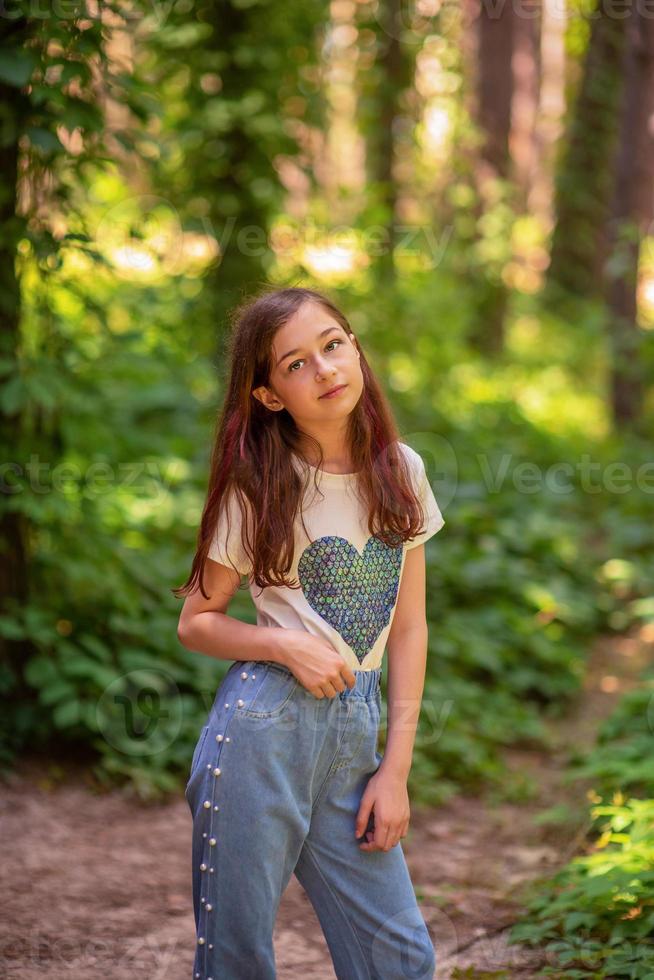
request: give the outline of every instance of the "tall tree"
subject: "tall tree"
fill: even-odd
[[[555,191],[555,223],[551,245],[551,260],[548,272],[548,292],[553,296],[553,288],[558,287],[577,295],[588,296],[601,294],[602,271],[606,250],[605,231],[610,209],[619,102],[622,89],[622,65],[626,31],[624,17],[615,17],[605,0],[598,0],[591,23],[581,82],[569,120],[564,152],[557,173]]]
[[[174,204],[186,226],[216,237],[221,253],[208,278],[202,301],[208,304],[211,314],[205,319],[221,325],[229,309],[244,293],[266,278],[274,257],[269,236],[272,221],[282,208],[285,193],[277,162],[283,155],[299,156],[296,126],[320,120],[324,108],[316,74],[319,41],[326,14],[319,0],[290,0],[282,6],[269,0],[212,0],[197,6],[191,23],[185,10],[172,10],[164,27],[154,32],[140,54],[138,72],[163,94],[162,121],[157,137],[162,154],[150,173],[153,185]]]
[[[538,110],[534,125],[534,139],[535,153],[534,166],[530,175],[530,184],[527,205],[530,214],[536,214],[548,229],[553,228],[553,188],[557,145],[563,129],[563,119],[565,114],[566,62],[565,33],[567,13],[563,7],[554,0],[542,0],[540,6],[540,36]]]
[[[402,20],[405,9],[400,0],[380,0],[372,18],[361,19],[361,26],[375,33],[375,62],[361,79],[360,121],[366,138],[366,156],[369,202],[366,213],[374,223],[385,227],[385,243],[374,262],[374,273],[378,281],[388,284],[393,282],[395,275],[394,252],[398,239],[398,191],[395,173],[397,139],[406,111],[403,98],[413,79],[415,60],[407,44],[403,43],[403,35],[409,28]]]
[[[478,197],[476,216],[479,222],[488,207],[498,199],[498,187],[507,187],[512,175],[509,140],[511,131],[512,107],[514,90],[513,57],[516,33],[515,24],[516,14],[511,3],[503,2],[498,5],[482,2],[476,20],[477,64],[475,86],[474,117],[481,135],[481,142],[476,163],[476,178]],[[507,299],[507,290],[499,268],[483,270],[476,290],[477,304],[474,319],[475,326],[471,332],[470,341],[481,350],[489,354],[500,352],[504,343],[504,322]]]
[[[3,461],[6,467],[3,501],[0,513],[0,539],[3,559],[0,565],[0,600],[5,610],[9,600],[21,605],[27,600],[28,586],[27,568],[28,562],[27,521],[19,506],[13,506],[20,487],[10,490],[12,467],[18,467],[20,462],[16,457],[16,434],[21,430],[21,389],[18,362],[20,343],[20,283],[16,265],[18,244],[26,229],[26,218],[17,213],[17,192],[21,154],[19,144],[31,106],[26,87],[34,67],[34,54],[25,46],[32,35],[32,27],[24,15],[16,19],[0,18],[0,169],[0,364],[3,383],[0,389],[0,424],[2,428]],[[0,635],[0,649],[3,663],[8,666],[12,655],[17,659],[21,658],[23,644]]]
[[[511,128],[511,114],[514,86],[512,62],[516,34],[515,15],[512,4],[505,2],[498,6],[481,2],[478,23],[477,119],[483,136],[480,156],[491,176],[509,177],[511,162],[509,147],[509,139]]]
[[[609,257],[606,268],[607,299],[610,312],[610,334],[612,350],[612,407],[614,420],[618,426],[630,425],[640,419],[644,389],[643,368],[639,350],[642,334],[637,322],[637,292],[639,257],[644,237],[652,231],[650,227],[654,214],[654,30],[652,18],[645,15],[640,4],[631,8],[626,25],[626,43],[623,72],[624,84],[620,115],[620,129],[608,245]]]
[[[529,196],[537,170],[539,149],[537,127],[541,72],[541,22],[542,6],[539,0],[533,2],[522,2],[513,22],[514,41],[512,58],[514,83],[511,106],[511,127],[510,138],[516,185],[520,195],[520,210],[527,210]]]

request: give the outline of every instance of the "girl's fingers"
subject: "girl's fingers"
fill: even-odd
[[[390,846],[393,847],[397,845],[402,837],[406,835],[401,828],[396,828],[392,834],[389,833]]]
[[[373,831],[370,830],[366,832],[366,842],[359,845],[363,850],[371,851],[374,850],[389,850],[397,844],[402,837],[406,836],[408,825],[404,825],[404,832],[398,834],[397,830],[392,834],[391,827],[387,827],[384,834],[381,826]],[[377,832],[382,834],[381,840],[376,837]]]

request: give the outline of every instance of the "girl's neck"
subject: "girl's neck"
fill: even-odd
[[[323,471],[337,473],[349,473],[353,471],[352,461],[348,453],[343,448],[342,444],[339,445],[327,446],[321,444],[323,454],[323,458],[320,467]],[[308,463],[315,468],[318,468],[319,462],[315,455],[315,450],[312,446],[309,450],[302,450],[303,456]]]

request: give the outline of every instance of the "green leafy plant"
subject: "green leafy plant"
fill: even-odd
[[[587,852],[575,858],[548,881],[540,881],[532,885],[526,916],[512,928],[510,941],[542,946],[557,959],[557,967],[544,967],[543,974],[571,978],[591,977],[598,978],[629,977],[644,980],[654,974],[654,800],[626,799],[616,792],[611,803],[603,803],[592,808],[595,838],[588,846]]]

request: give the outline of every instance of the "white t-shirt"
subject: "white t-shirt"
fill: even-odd
[[[299,514],[295,523],[295,551],[289,575],[300,583],[301,588],[267,587],[262,590],[251,579],[252,566],[241,543],[240,506],[231,494],[228,500],[230,531],[227,537],[227,523],[222,515],[208,551],[208,558],[229,566],[231,560],[240,573],[248,576],[250,593],[256,609],[258,625],[306,630],[330,643],[343,657],[353,670],[370,670],[381,665],[396,606],[406,551],[422,544],[442,528],[445,523],[428,481],[423,461],[419,454],[404,443],[399,443],[408,460],[414,488],[421,501],[425,515],[424,532],[408,542],[392,548],[370,534],[367,524],[367,512],[354,492],[357,474],[333,474],[310,466],[310,479],[303,503],[304,523],[309,536],[305,534]],[[293,455],[292,460],[299,473],[306,464]],[[316,472],[322,496],[313,488]]]

